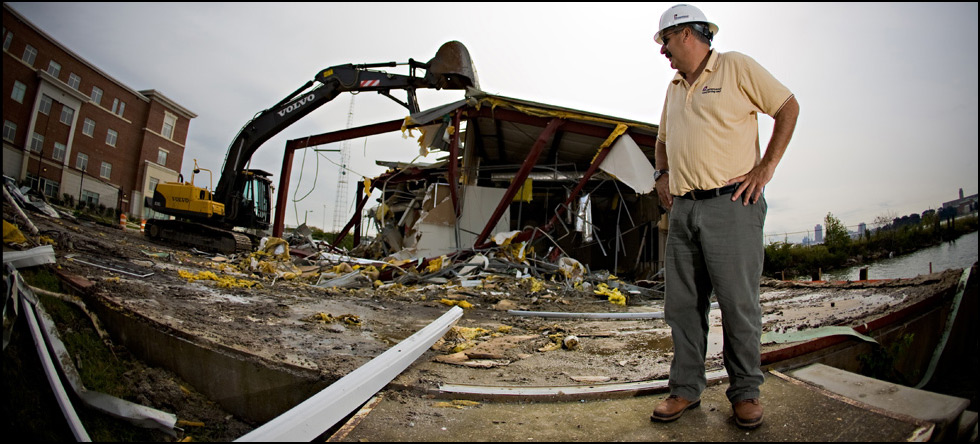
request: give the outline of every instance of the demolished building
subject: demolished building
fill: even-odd
[[[661,268],[665,230],[660,230],[662,215],[652,181],[657,125],[489,94],[471,88],[463,100],[415,113],[400,121],[391,121],[288,141],[280,179],[278,208],[285,208],[291,159],[295,150],[338,141],[399,130],[418,137],[421,156],[433,151],[448,154],[438,162],[426,165],[377,162],[390,169],[380,176],[357,183],[357,210],[340,236],[354,229],[355,255],[374,258],[413,259],[452,255],[459,259],[476,252],[508,245],[516,259],[533,256],[554,261],[565,255],[594,270],[602,269],[637,280],[652,277]],[[382,195],[368,222],[361,217],[372,190],[380,190]],[[360,235],[363,224],[376,223],[378,235],[372,242],[361,242]],[[272,235],[281,236],[284,221],[278,213]]]

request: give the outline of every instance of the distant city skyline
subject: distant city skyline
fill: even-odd
[[[821,244],[823,242],[822,235],[822,223],[817,223],[812,230],[794,233],[782,233],[774,234],[766,233],[766,243],[777,242],[783,242],[796,243],[807,245]],[[901,214],[894,214],[889,218],[889,222],[894,222],[894,220],[913,215],[923,216],[927,211],[937,211],[947,205],[961,201],[972,200],[975,207],[978,196],[977,192],[971,195],[966,195],[963,188],[960,188],[957,193],[958,198],[942,202],[935,208],[928,208],[917,213]],[[862,221],[855,225],[845,225],[851,237],[862,236],[867,229],[868,222]],[[801,236],[799,241],[787,240],[788,236],[793,234]],[[773,239],[779,236],[783,236],[783,239]],[[883,218],[887,213],[881,215]]]

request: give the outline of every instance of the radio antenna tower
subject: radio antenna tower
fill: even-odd
[[[334,232],[338,232],[343,228],[350,216],[346,211],[348,207],[347,203],[348,195],[348,166],[350,154],[349,143],[350,145],[350,139],[342,141],[341,148],[341,160],[339,170],[336,196],[334,210]],[[351,94],[346,130],[352,128],[355,95]]]

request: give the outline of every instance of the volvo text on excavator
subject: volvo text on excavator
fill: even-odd
[[[176,219],[152,219],[147,221],[145,232],[151,239],[181,244],[209,251],[228,253],[251,251],[260,233],[270,228],[272,193],[270,173],[257,169],[247,169],[248,162],[261,145],[287,127],[344,92],[377,91],[404,106],[413,114],[419,111],[415,90],[419,88],[448,89],[479,88],[477,76],[467,49],[460,42],[451,41],[442,45],[432,59],[425,63],[408,59],[409,75],[392,74],[375,69],[398,66],[396,62],[334,66],[320,71],[316,77],[270,108],[259,113],[241,129],[229,148],[214,192],[182,181],[157,184],[152,198],[146,197],[146,207]],[[403,102],[389,93],[394,89],[407,90],[407,100]],[[419,68],[426,71],[422,76],[415,74]],[[195,159],[194,175],[200,172]]]

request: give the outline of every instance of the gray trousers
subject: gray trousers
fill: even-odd
[[[728,195],[697,201],[675,197],[669,217],[669,227],[665,258],[665,321],[671,327],[674,351],[669,380],[670,393],[691,400],[698,399],[706,386],[705,361],[709,323],[709,298],[714,291],[721,310],[724,336],[723,355],[730,384],[726,394],[731,403],[759,397],[759,386],[765,381],[760,366],[761,309],[759,295],[764,256],[763,229],[767,208],[764,196],[755,204],[744,206],[741,197],[734,203]]]

